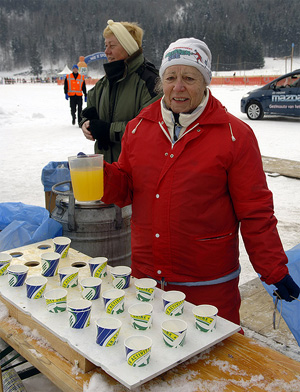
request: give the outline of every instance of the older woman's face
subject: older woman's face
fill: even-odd
[[[105,53],[109,63],[110,62],[127,59],[128,55],[128,54],[119,42],[116,37],[112,34],[105,38]]]
[[[165,95],[164,100],[167,107],[175,113],[191,113],[201,102],[203,98],[206,87],[203,77],[199,70],[192,66],[180,65],[175,65],[167,68],[164,73],[162,80],[164,95]]]

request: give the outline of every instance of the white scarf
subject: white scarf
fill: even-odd
[[[179,113],[179,122],[182,127],[179,134],[178,139],[183,135],[189,125],[195,121],[203,112],[205,108],[208,101],[209,95],[209,90],[210,89],[206,88],[203,98],[201,102],[195,110],[191,113],[185,114],[187,113]],[[161,110],[163,119],[167,127],[172,140],[174,140],[174,127],[175,121],[174,116],[171,110],[166,107],[164,100],[164,95],[161,101]]]

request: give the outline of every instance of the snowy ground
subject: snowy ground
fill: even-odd
[[[2,99],[0,106],[0,137],[1,153],[0,157],[1,175],[0,202],[19,202],[45,207],[44,189],[41,180],[42,169],[51,161],[66,161],[68,156],[75,155],[80,151],[87,153],[93,153],[93,143],[85,139],[80,128],[71,124],[71,117],[69,107],[69,102],[65,100],[62,87],[55,84],[17,84],[13,85],[0,85],[0,92]],[[212,93],[226,106],[229,111],[250,124],[256,134],[261,150],[261,155],[296,160],[300,160],[299,144],[300,145],[299,119],[266,118],[262,121],[249,121],[245,115],[241,113],[239,108],[242,95],[254,87],[217,87],[211,86]],[[300,216],[300,181],[281,176],[275,178],[267,176],[268,184],[274,195],[275,210],[284,247],[287,250],[300,242],[299,234]],[[242,265],[241,284],[256,276],[241,245],[241,259]]]
[[[80,129],[76,126],[71,125],[71,118],[69,104],[65,99],[62,86],[54,84],[26,84],[0,85],[0,144],[1,148],[0,163],[1,170],[0,179],[0,202],[19,202],[45,207],[44,189],[41,180],[41,174],[43,167],[51,161],[66,161],[68,156],[74,155],[81,151],[88,153],[93,153],[93,143],[84,138]],[[212,92],[227,108],[230,112],[249,124],[253,128],[259,143],[262,155],[300,161],[300,119],[266,118],[262,121],[249,121],[245,115],[240,112],[240,100],[244,93],[255,88],[255,86],[241,87],[217,87],[211,86]],[[268,184],[274,195],[275,214],[279,222],[278,227],[285,251],[300,243],[300,180],[280,176],[276,177],[267,176]],[[257,277],[241,243],[241,263],[242,267],[241,284]],[[31,392],[40,391],[41,379],[43,384],[43,391],[56,392],[57,388],[47,381],[42,376],[38,376],[35,383],[31,380],[27,389]],[[266,66],[265,74],[282,74],[287,71],[285,62],[272,62],[273,67],[268,59]],[[300,68],[300,58],[294,61],[294,68]]]

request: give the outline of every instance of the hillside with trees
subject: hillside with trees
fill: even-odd
[[[147,58],[159,66],[163,52],[171,41],[184,37],[196,37],[205,41],[211,49],[213,57],[213,71],[259,68],[264,65],[264,57],[285,57],[291,54],[292,43],[295,43],[294,56],[300,56],[299,29],[300,11],[299,0],[291,0],[284,2],[277,0],[158,0],[111,0],[106,2],[99,0],[0,0],[0,71],[8,71],[22,69],[38,69],[47,67],[53,70],[59,69],[66,64],[71,65],[78,62],[79,56],[85,56],[104,50],[104,43],[102,32],[108,19],[133,21],[138,22],[145,31],[143,44],[144,52]]]

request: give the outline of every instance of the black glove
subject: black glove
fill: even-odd
[[[88,107],[82,110],[82,114],[81,115],[89,120],[95,119],[99,119],[99,117],[96,108],[92,106],[93,107]]]
[[[92,119],[91,121],[90,119],[90,124],[89,129],[94,139],[98,140],[98,145],[99,149],[109,150],[110,138],[110,124],[102,120],[97,119]]]
[[[278,282],[274,284],[277,288],[277,289],[273,294],[275,297],[278,293],[278,296],[288,302],[292,301],[299,296],[300,292],[300,289],[298,285],[297,285],[289,274],[288,273],[285,277]]]

